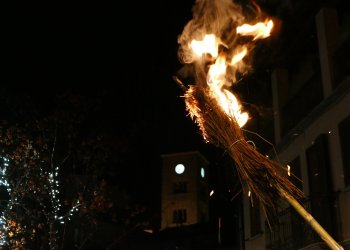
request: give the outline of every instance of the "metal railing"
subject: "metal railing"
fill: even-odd
[[[320,237],[314,231],[306,221],[291,207],[290,207],[278,213],[275,220],[270,222],[270,227],[267,222],[265,227],[266,237],[266,250],[296,250],[302,248],[311,244],[316,243],[321,241]],[[308,200],[304,202],[304,207],[310,212],[310,201]]]

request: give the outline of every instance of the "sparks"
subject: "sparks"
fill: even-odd
[[[290,165],[287,165],[287,172],[288,176],[291,176],[291,172],[290,171],[291,169]]]

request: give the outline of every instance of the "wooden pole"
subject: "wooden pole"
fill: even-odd
[[[337,243],[327,232],[315,219],[312,215],[305,210],[303,206],[301,206],[299,202],[282,189],[280,188],[279,190],[281,194],[281,196],[287,200],[291,206],[293,206],[295,209],[308,223],[325,242],[332,250],[344,250],[344,248]]]

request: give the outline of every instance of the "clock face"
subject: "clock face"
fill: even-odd
[[[203,179],[205,176],[205,169],[202,167],[200,170],[200,174]]]
[[[177,164],[175,167],[175,172],[178,174],[182,174],[185,170],[185,166],[182,164]]]

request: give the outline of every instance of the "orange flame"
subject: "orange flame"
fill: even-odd
[[[234,75],[239,65],[241,64],[248,53],[248,47],[244,46],[234,49],[234,52],[219,53],[220,38],[217,37],[213,34],[206,34],[203,38],[203,40],[192,40],[189,46],[192,52],[196,57],[198,59],[202,58],[203,54],[210,54],[215,59],[213,64],[210,65],[207,77],[207,83],[210,92],[210,96],[215,99],[226,114],[237,122],[240,127],[244,126],[249,118],[248,112],[242,112],[242,107],[239,101],[234,94],[230,92],[227,88],[230,84],[227,79],[235,80],[235,75],[227,76],[227,68],[232,66]],[[245,36],[253,36],[252,40],[261,39],[268,37],[273,27],[273,23],[271,19],[264,22],[259,22],[254,25],[244,24],[235,28],[238,35]],[[227,58],[229,54],[233,54],[232,58],[228,61]]]
[[[219,44],[217,39],[214,34],[208,34],[206,35],[205,35],[203,40],[202,41],[192,40],[190,45],[193,51],[198,57],[203,56],[201,55],[207,53],[211,54],[211,56],[216,58],[218,55],[218,48]]]
[[[232,65],[232,66],[237,64],[242,61],[243,58],[247,55],[248,51],[246,47],[243,47],[239,52],[238,50],[234,56],[233,56],[231,60],[230,65]]]
[[[236,29],[237,34],[240,34],[246,36],[254,36],[253,40],[266,38],[270,36],[271,31],[273,27],[273,21],[271,20],[267,20],[264,22],[260,22],[254,25],[244,24],[242,26],[238,26]]]
[[[209,68],[207,83],[209,87],[210,91],[210,96],[216,99],[220,106],[229,117],[234,117],[240,127],[244,126],[248,119],[248,113],[244,112],[243,114],[241,111],[241,106],[236,97],[231,92],[226,89],[223,89],[226,79],[226,59],[223,57],[218,57],[215,64],[211,65],[210,70]]]

